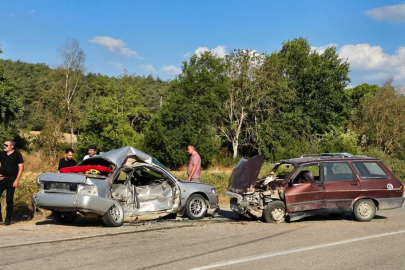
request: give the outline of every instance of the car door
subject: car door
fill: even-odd
[[[325,190],[325,194],[326,206],[327,209],[344,209],[349,208],[353,200],[357,198],[360,194],[360,183],[348,162],[344,161],[338,161],[334,162],[327,162],[323,163],[322,167]]]
[[[309,164],[299,168],[290,181],[291,181],[286,189],[285,195],[286,201],[287,211],[290,212],[306,211],[311,210],[321,209],[325,208],[325,191],[320,171],[320,164]],[[304,174],[309,174],[306,172],[311,172],[314,179],[309,179],[309,181],[302,181],[301,178]]]
[[[136,195],[138,203],[138,212],[155,212],[169,210],[173,209],[173,203],[176,189],[175,184],[170,178],[170,177],[163,172],[154,168],[147,166],[138,166],[134,168],[133,178],[131,181],[136,190]]]

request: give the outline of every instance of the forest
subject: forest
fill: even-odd
[[[209,51],[199,55],[194,55],[182,63],[182,72],[169,82],[151,75],[143,77],[125,72],[117,77],[86,72],[85,53],[75,39],[67,40],[60,52],[60,66],[51,67],[43,63],[30,63],[0,59],[0,139],[15,138],[21,150],[28,155],[34,153],[41,154],[45,161],[59,158],[66,147],[73,147],[79,160],[91,143],[97,145],[100,151],[107,151],[123,146],[130,145],[154,156],[172,169],[181,168],[188,160],[186,145],[193,144],[202,157],[203,166],[232,166],[242,157],[251,157],[257,154],[264,154],[269,162],[309,154],[329,152],[347,152],[353,154],[365,154],[383,159],[399,178],[405,179],[405,120],[405,98],[403,89],[394,87],[390,77],[380,85],[369,85],[365,83],[349,89],[351,67],[346,59],[341,59],[333,46],[321,54],[311,49],[310,42],[302,37],[283,42],[280,50],[268,54],[244,49],[235,50],[222,58]],[[63,133],[74,134],[78,141],[62,142]]]

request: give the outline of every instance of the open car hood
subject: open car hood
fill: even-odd
[[[258,155],[248,159],[242,158],[234,169],[230,178],[228,186],[228,191],[236,193],[246,193],[249,189],[253,188],[255,184],[258,179],[258,176],[260,172],[261,167],[264,161],[264,155]]]
[[[147,163],[152,165],[153,160],[152,156],[150,156],[143,152],[135,148],[128,146],[102,153],[87,159],[82,162],[81,165],[88,165],[95,164],[99,165],[108,166],[105,162],[112,164],[117,168],[121,167],[128,157],[134,157],[138,161]]]

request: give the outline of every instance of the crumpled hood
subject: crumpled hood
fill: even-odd
[[[87,159],[80,164],[84,165],[91,164],[96,160],[101,158],[108,161],[113,164],[117,167],[121,167],[124,162],[129,156],[133,156],[134,157],[139,161],[144,162],[150,164],[152,164],[153,160],[152,156],[149,155],[135,148],[129,146],[125,146],[127,147],[124,147],[107,152],[105,152]]]
[[[249,189],[253,188],[255,184],[258,179],[258,176],[260,172],[261,167],[264,161],[264,155],[258,155],[248,159],[242,158],[234,169],[230,178],[228,186],[228,191],[236,193],[246,193]]]

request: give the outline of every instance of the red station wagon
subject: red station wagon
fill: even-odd
[[[256,156],[250,159],[242,159],[234,169],[229,181],[228,190],[224,194],[232,197],[230,201],[231,209],[238,214],[261,218],[268,222],[281,223],[287,218],[291,221],[313,215],[353,213],[355,218],[359,221],[369,221],[374,218],[377,210],[387,210],[401,207],[404,202],[404,186],[379,159],[365,156],[354,156],[346,153],[342,154],[334,154],[328,153],[317,156],[305,156],[298,158],[284,160],[276,164],[270,174],[260,179],[257,178],[264,160],[264,156]]]

